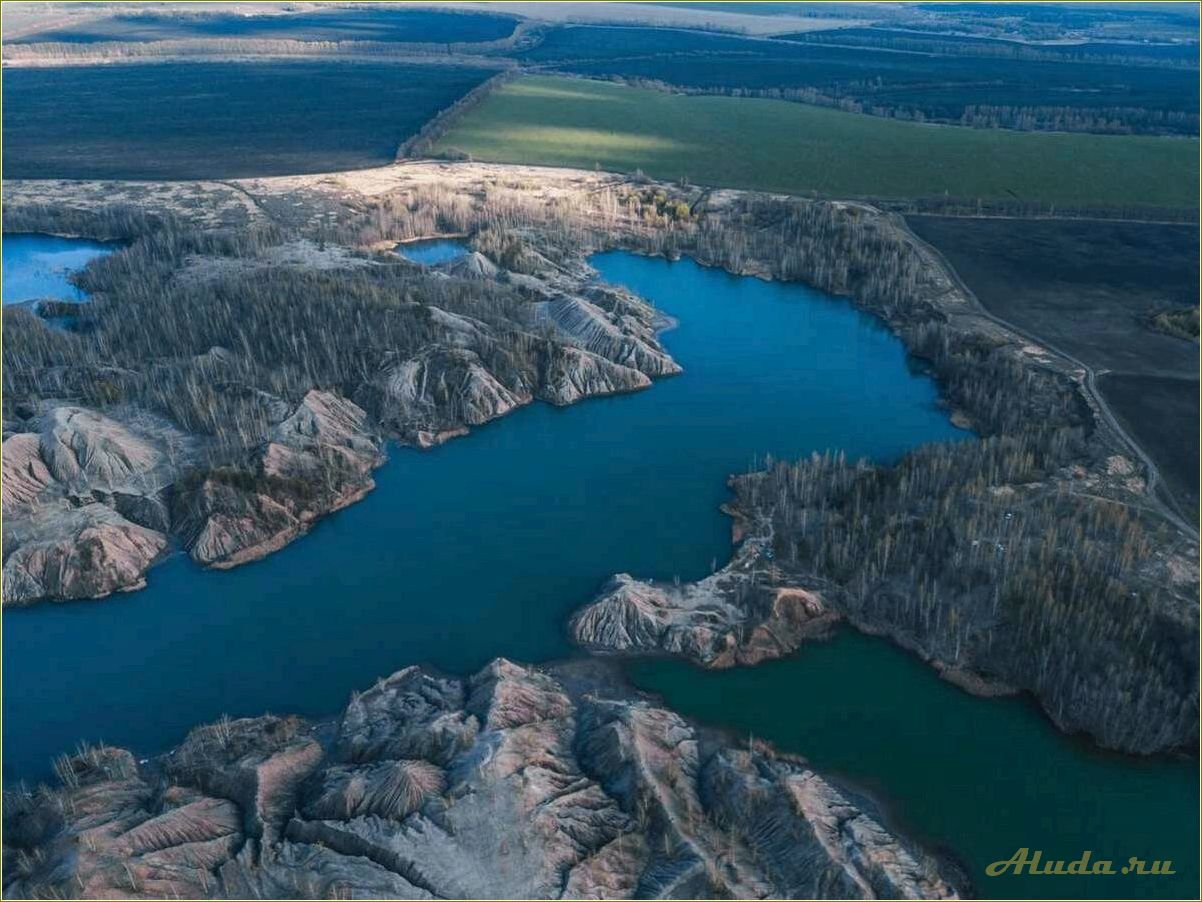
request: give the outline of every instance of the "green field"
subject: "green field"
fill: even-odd
[[[1020,132],[926,125],[842,112],[785,101],[707,96],[687,96],[587,80],[542,76],[522,78],[505,86],[463,117],[438,144],[435,151],[461,150],[480,160],[631,171],[639,168],[652,177],[712,185],[831,196],[897,198],[949,196],[990,200],[1013,199],[1070,205],[1123,205],[1193,207],[1198,205],[1198,139]]]

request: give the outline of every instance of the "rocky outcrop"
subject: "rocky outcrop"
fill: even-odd
[[[552,346],[544,357],[537,394],[540,399],[559,406],[567,405],[591,396],[599,396],[637,390],[650,386],[651,380],[646,374],[630,367],[617,364],[590,352],[571,346]]]
[[[451,262],[444,267],[444,271],[459,278],[478,280],[493,279],[497,278],[500,273],[499,267],[481,253],[474,251],[467,253]]]
[[[387,367],[363,400],[378,412],[383,426],[404,441],[422,448],[432,447],[538,399],[561,406],[590,397],[633,391],[649,387],[652,381],[645,372],[572,345],[540,341],[535,365],[530,371],[509,361],[490,369],[472,345],[482,346],[488,343],[481,325],[463,317],[439,311],[433,320],[446,328],[454,346],[435,346]]]
[[[56,481],[42,457],[40,449],[40,437],[35,433],[18,433],[4,440],[1,460],[3,477],[0,481],[0,497],[6,514],[32,502]]]
[[[648,388],[652,378],[681,371],[660,344],[655,332],[665,324],[652,306],[623,289],[593,283],[593,272],[579,259],[571,265],[556,264],[508,232],[483,242],[500,264],[478,249],[436,268],[440,278],[493,283],[499,291],[515,291],[527,302],[507,310],[503,321],[483,310],[478,317],[428,304],[421,308],[439,339],[411,356],[386,361],[378,376],[356,394],[356,400],[373,412],[385,429],[410,445],[430,448],[537,399],[563,406],[586,398]]]
[[[308,392],[293,413],[274,427],[267,441],[254,452],[248,465],[216,467],[192,476],[179,490],[177,503],[180,531],[194,561],[213,567],[227,568],[258,559],[286,545],[309,528],[319,518],[359,500],[375,486],[370,472],[382,462],[381,439],[370,431],[366,413],[351,402],[332,393],[316,390]]]
[[[679,373],[680,368],[655,340],[653,331],[654,317],[638,316],[618,308],[619,294],[605,293],[596,298],[610,300],[616,309],[607,310],[599,304],[580,296],[562,296],[551,301],[537,303],[536,308],[539,319],[582,348],[608,360],[653,376]]]
[[[166,549],[168,522],[165,493],[195,451],[195,443],[166,423],[137,410],[117,409],[108,415],[68,405],[48,406],[27,423],[31,431],[13,433],[3,443],[4,605],[26,604],[48,598],[69,599],[98,597],[143,586],[145,572]]]
[[[183,745],[157,761],[140,765],[122,749],[86,749],[56,766],[63,786],[31,795],[13,794],[5,804],[4,896],[264,898],[694,898],[699,897],[950,898],[956,892],[935,861],[890,831],[872,811],[795,758],[761,744],[745,747],[699,730],[670,711],[614,687],[611,677],[596,666],[545,672],[499,659],[468,680],[442,678],[416,668],[403,669],[352,700],[334,728],[275,717],[220,722],[193,730]]]
[[[110,507],[100,504],[91,504],[81,508],[56,503],[44,509],[36,526],[26,533],[6,529],[3,601],[5,605],[28,604],[45,598],[64,599],[100,598],[117,591],[138,589],[145,585],[145,573],[167,547],[166,535],[130,522]]]
[[[721,668],[737,665],[751,665],[790,654],[806,639],[826,635],[841,616],[815,591],[775,583],[771,568],[758,567],[755,546],[750,544],[726,568],[698,582],[681,584],[655,584],[637,580],[627,574],[618,574],[605,587],[598,598],[575,614],[570,623],[570,634],[578,644],[594,652],[648,653],[659,652],[680,655],[706,667]]]
[[[461,347],[433,347],[387,368],[377,384],[380,399],[376,404],[385,427],[406,441],[421,447],[429,447],[466,432],[468,426],[483,424],[531,401],[533,396],[531,387],[519,378],[508,386],[489,370],[475,351]]]
[[[167,466],[162,448],[112,419],[94,411],[66,406],[52,409],[42,419],[43,428],[40,437],[40,454],[52,476],[72,493],[79,495],[95,491],[107,492],[122,491],[128,494],[145,494],[161,488],[164,483],[162,472]]]

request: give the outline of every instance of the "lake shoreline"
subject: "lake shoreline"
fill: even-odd
[[[761,280],[770,281],[781,277],[772,264],[757,259],[755,254],[746,255],[740,260],[724,259],[707,250],[646,247],[623,238],[620,230],[602,237],[603,246],[624,246],[637,253],[677,260],[683,253],[689,253],[704,266],[710,266],[734,275],[752,275]],[[997,326],[981,315],[975,303],[958,292],[953,276],[938,277],[939,261],[925,258],[922,265],[930,267],[936,278],[924,303],[946,311],[945,316],[952,322],[957,333],[997,332]],[[834,292],[855,307],[865,309],[879,317],[892,333],[906,343],[908,354],[922,358],[908,334],[913,316],[883,309],[878,304],[866,303],[850,289]],[[969,690],[980,692],[991,687],[1003,692],[1011,688],[1002,682],[948,663],[928,651],[924,654],[919,644],[912,644],[912,648],[939,669],[956,678]],[[205,557],[200,559],[223,567],[261,558],[291,540],[262,535],[248,540],[247,549],[259,548],[261,551],[224,552],[216,557]],[[445,264],[449,273],[462,274],[470,279],[494,277],[499,271],[493,263],[478,252]],[[723,217],[724,211],[742,203],[743,193],[731,191],[706,191],[700,203],[707,215]],[[452,423],[433,431],[417,431],[410,434],[408,443],[421,447],[432,447],[464,433],[466,426]],[[562,273],[554,274],[551,282],[558,290],[568,285],[576,292],[583,292],[591,276],[591,268],[581,258],[566,270],[568,281],[562,282]],[[833,209],[847,215],[872,216],[872,209],[860,204],[831,205]],[[1070,369],[1037,349],[1031,354],[1038,357],[1039,366],[1050,367],[1067,375]],[[533,399],[519,398],[501,402],[500,407],[477,418],[486,420]],[[314,519],[313,514],[303,514],[300,523],[272,535],[294,537],[308,530],[303,526]],[[891,239],[910,244],[923,256],[923,249],[902,226],[893,230]],[[604,385],[599,393],[607,394],[646,387],[650,380],[641,385],[631,386]],[[955,406],[958,426],[976,426],[962,406]],[[643,328],[648,329],[650,321],[658,315],[650,308],[642,308]],[[657,363],[657,376],[679,369],[673,361],[666,365]],[[454,164],[437,166],[440,172],[464,172],[466,168]],[[867,630],[889,632],[889,626],[861,621]],[[410,162],[394,169],[409,174],[419,167]],[[882,218],[880,226],[888,233],[891,228],[888,218]],[[524,290],[533,290],[539,283],[519,283]],[[657,335],[665,324],[656,322],[653,331]],[[347,497],[362,497],[365,490],[360,490]],[[559,399],[556,403],[570,403],[574,398]],[[520,276],[505,274],[503,278],[517,280]],[[546,260],[535,266],[546,271]],[[469,166],[468,171],[490,168]],[[335,509],[344,505],[336,503],[327,507]],[[934,378],[941,379],[941,374],[936,369]],[[547,292],[545,286],[535,292]],[[788,653],[782,649],[772,654]],[[286,185],[297,181],[289,178]],[[401,244],[409,239],[400,237]]]
[[[266,647],[257,653],[267,662],[276,643],[289,648],[288,684],[327,684],[304,705],[293,704],[281,679],[248,662],[225,661],[213,671],[217,678],[205,697],[169,713],[158,735],[180,735],[208,712],[224,711],[233,685],[241,687],[238,715],[267,710],[335,710],[337,687],[369,684],[371,675],[363,670],[375,666],[375,674],[390,672],[397,662],[426,660],[443,670],[471,671],[500,647],[519,661],[557,660],[572,652],[566,641],[571,608],[592,597],[603,580],[618,570],[647,576],[652,585],[676,587],[672,576],[684,577],[678,588],[683,591],[731,555],[732,520],[716,513],[730,497],[721,484],[726,475],[762,467],[760,452],[771,448],[790,458],[814,448],[844,446],[849,442],[838,429],[838,417],[826,426],[833,432],[804,433],[804,444],[797,448],[788,437],[802,424],[824,422],[813,409],[801,423],[779,414],[796,408],[795,379],[812,379],[807,370],[789,370],[800,361],[824,373],[846,373],[846,381],[825,391],[875,423],[887,421],[870,413],[865,401],[847,401],[870,388],[856,374],[876,370],[893,374],[882,384],[914,387],[903,392],[913,423],[913,437],[903,429],[894,440],[869,441],[870,433],[855,431],[856,442],[888,472],[917,444],[936,436],[943,441],[963,433],[947,423],[946,406],[937,403],[948,391],[947,370],[936,361],[926,368],[914,366],[915,330],[931,317],[931,309],[948,318],[958,335],[983,331],[994,340],[1006,340],[1005,333],[985,323],[949,282],[939,282],[939,268],[927,271],[930,308],[891,309],[888,299],[859,294],[852,286],[824,295],[797,284],[797,273],[724,257],[713,247],[648,243],[669,232],[648,231],[641,225],[626,232],[617,227],[604,231],[604,217],[629,213],[599,213],[587,232],[571,233],[569,254],[556,247],[554,232],[545,225],[521,230],[521,241],[512,245],[481,227],[480,250],[453,262],[464,267],[454,284],[473,285],[495,292],[516,291],[544,317],[543,324],[557,329],[576,328],[578,339],[624,360],[630,344],[595,344],[613,337],[608,327],[633,313],[638,324],[636,353],[646,355],[669,322],[639,298],[650,293],[629,289],[637,271],[673,285],[673,303],[666,312],[677,322],[660,353],[676,367],[677,347],[711,348],[718,356],[712,360],[679,355],[688,369],[687,379],[661,379],[668,372],[644,373],[648,385],[654,377],[657,390],[641,397],[640,391],[605,391],[610,400],[578,409],[574,403],[537,405],[514,396],[491,409],[498,421],[491,430],[474,428],[480,424],[436,422],[438,428],[410,431],[411,445],[420,446],[423,434],[431,445],[451,435],[441,430],[461,426],[471,432],[463,442],[451,442],[436,455],[412,455],[399,446],[386,468],[366,470],[379,486],[336,517],[304,521],[321,531],[308,544],[291,545],[265,557],[252,568],[236,568],[217,574],[202,574],[190,563],[175,556],[158,570],[144,593],[109,602],[115,615],[124,602],[131,627],[171,636],[197,668],[211,667],[225,656],[210,649],[214,640],[223,635],[238,643],[237,635],[259,635],[260,623],[273,623]],[[539,550],[540,570],[561,574],[535,594],[540,601],[538,617],[519,605],[508,610],[500,599],[521,599],[520,583],[504,578],[506,564],[489,551],[490,542],[470,531],[450,532],[454,566],[441,577],[412,567],[398,583],[389,568],[365,559],[338,557],[366,547],[358,530],[370,525],[376,548],[404,549],[403,556],[416,562],[438,560],[438,548],[418,541],[420,534],[461,529],[462,513],[493,497],[496,489],[475,480],[471,463],[479,454],[489,461],[488,472],[505,475],[504,497],[519,501],[528,498],[535,510],[568,512],[555,529],[554,536],[597,536],[579,543],[594,546],[595,555],[572,549],[573,543],[552,542],[526,529],[520,508],[483,508],[498,531],[522,547]],[[648,460],[660,461],[662,455],[644,442],[665,427],[664,410],[688,412],[699,432],[677,430],[682,463],[706,451],[706,442],[731,439],[704,425],[715,410],[735,410],[749,406],[745,387],[751,383],[761,391],[774,386],[780,394],[766,396],[762,431],[738,438],[753,442],[745,459],[726,460],[705,480],[664,485],[664,499],[644,498],[639,516],[623,505],[630,494],[631,479]],[[64,649],[86,633],[97,638],[104,606],[44,605],[11,619],[11,628],[37,631]],[[792,624],[800,613],[821,617],[837,608],[837,595],[828,582],[801,586],[809,595],[800,595],[787,579],[775,615]],[[451,164],[405,164],[365,178],[375,191],[388,190],[386,179],[399,178],[417,186],[430,177],[435,184],[449,173],[494,172],[498,167],[461,167]],[[324,444],[362,449],[361,460],[373,460],[384,445],[366,437],[375,424],[333,399],[321,399],[341,411],[334,420],[345,425],[338,440]],[[560,431],[566,421],[579,423],[593,448],[606,449],[615,463],[608,475],[565,465],[584,462],[572,434]],[[457,342],[471,341],[480,322],[461,310],[436,308],[431,319]],[[708,193],[699,213],[723,224],[751,199],[737,192]],[[797,655],[749,668],[723,670],[723,678],[740,682],[745,674],[772,673],[775,666],[813,657],[807,650],[823,646],[810,644]],[[754,336],[747,323],[755,322],[775,339],[788,339],[781,347],[761,346],[748,358],[739,341]],[[743,506],[744,518],[753,528],[743,538],[742,551],[770,563],[757,531],[752,507]],[[610,190],[626,191],[627,205],[658,204],[644,186],[609,180]],[[97,640],[106,660],[123,660],[131,651],[122,649],[133,637],[101,635]],[[207,597],[217,591],[231,599],[246,591],[257,597],[254,610],[240,613]],[[61,711],[62,726],[44,725],[48,735],[58,728],[79,735],[79,723],[103,723],[98,717]],[[838,360],[821,355],[855,347],[873,365],[849,370]],[[298,602],[323,585],[333,598],[352,601],[327,614],[321,603]],[[272,185],[279,184],[285,195],[307,182],[304,178],[249,186],[278,207]],[[840,322],[838,337],[816,338],[806,320],[788,319],[800,310],[827,327]],[[860,206],[856,217],[865,217],[891,241],[905,236]],[[913,663],[924,675],[969,700],[967,693],[943,681],[915,653]],[[703,386],[719,400],[689,408],[693,386]],[[1023,365],[1046,367],[1059,373],[1057,362],[1027,350]],[[430,637],[459,646],[455,653],[464,666],[445,667],[453,656],[432,644]],[[611,502],[604,512],[575,492],[590,489]],[[606,544],[627,532],[631,540],[654,536],[654,541],[625,543],[619,555]],[[579,303],[555,307],[555,294],[570,286]],[[239,482],[222,477],[205,490],[215,493],[238,488]],[[733,632],[740,633],[749,622],[734,604],[731,611]],[[984,703],[973,698],[970,703],[982,712],[1016,701],[1008,698]],[[447,599],[450,586],[466,600],[459,604],[430,604],[430,599]],[[166,652],[156,643],[137,652],[150,662]],[[379,597],[370,587],[391,581],[396,597]],[[745,303],[714,295],[717,284],[725,291],[747,295]],[[605,312],[601,317],[591,313],[582,330],[575,316],[591,307]],[[206,352],[204,365],[224,364],[225,352]],[[136,693],[146,705],[161,687],[145,686]],[[729,274],[732,268],[775,277],[744,279]],[[156,743],[145,738],[120,743],[135,748],[152,748]],[[369,249],[384,238],[368,233],[357,246]],[[615,249],[603,267],[589,254]],[[322,661],[341,672],[353,673],[350,680],[332,677]],[[555,391],[579,390],[580,385],[568,377]],[[1074,752],[1052,758],[1073,769]],[[679,527],[681,521],[696,520],[700,529],[686,532]],[[99,673],[93,681],[98,691],[112,678]],[[788,303],[789,298],[810,298],[813,303],[799,307]],[[8,710],[5,715],[16,722],[29,715]],[[920,372],[925,369],[939,384],[938,392]],[[294,408],[291,417],[308,421],[308,414]],[[875,671],[871,658],[861,662],[867,674]],[[563,191],[559,183],[552,182],[539,190]],[[164,672],[164,692],[176,677]],[[871,797],[891,798],[890,792],[877,793],[869,786]],[[1110,485],[1093,484],[1096,491],[1111,492]],[[593,283],[594,270],[601,272],[605,282]],[[835,208],[831,215],[846,216],[848,208]],[[193,622],[183,628],[173,618],[181,617]],[[776,548],[775,563],[784,563],[780,548]],[[897,805],[900,812],[916,803],[908,801]],[[819,607],[811,612],[812,596],[818,596]],[[86,629],[82,624],[95,620],[98,629]],[[793,746],[805,752],[808,743],[803,740]],[[576,359],[599,367],[590,356]],[[757,310],[753,321],[738,319]],[[408,519],[421,510],[420,524]],[[599,181],[610,177],[588,174],[587,178]],[[615,523],[623,524],[623,530],[605,529]],[[27,669],[25,678],[38,671],[35,665]],[[356,561],[352,566],[338,565],[339,560]],[[508,188],[524,197],[527,189]],[[1043,721],[1034,730],[1049,731]],[[457,612],[456,622],[442,620]],[[58,748],[69,747],[69,741],[55,743]],[[712,550],[713,567],[705,567]],[[680,465],[667,466],[669,475]],[[781,646],[773,655],[787,654]],[[771,201],[787,206],[794,201]],[[158,604],[171,598],[168,608]],[[395,246],[403,235],[393,235]],[[428,358],[417,358],[428,368]],[[681,534],[674,546],[673,532]],[[86,197],[88,186],[78,188]],[[941,827],[934,834],[947,835]]]

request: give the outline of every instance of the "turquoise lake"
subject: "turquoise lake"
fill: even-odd
[[[92,259],[113,252],[119,245],[82,239],[30,234],[6,234],[3,238],[2,261],[3,284],[2,289],[3,304],[12,304],[36,299],[51,298],[72,301],[83,301],[87,296],[67,279],[71,273],[80,270]]]
[[[84,738],[128,746],[143,756],[158,753],[204,720],[272,711],[324,716],[340,709],[351,691],[412,662],[467,673],[498,654],[529,662],[571,656],[565,620],[616,571],[656,578],[698,579],[730,555],[730,522],[720,511],[727,475],[756,466],[765,454],[796,456],[831,448],[886,461],[923,442],[972,438],[949,424],[932,381],[909,363],[901,345],[880,323],[842,301],[798,285],[741,278],[697,265],[611,252],[592,259],[604,280],[628,285],[680,322],[663,340],[685,371],[642,392],[557,408],[535,403],[429,453],[393,447],[366,500],[318,524],[311,534],[262,562],[227,572],[204,572],[178,554],[150,572],[147,590],[100,601],[52,605],[4,612],[4,779],[45,777],[51,758]],[[1197,890],[1197,762],[1141,761],[1105,754],[1059,734],[1024,699],[978,700],[939,680],[932,671],[885,642],[848,632],[787,660],[748,670],[708,673],[672,661],[642,661],[629,667],[632,678],[699,720],[768,738],[871,793],[908,830],[961,860],[981,895],[1191,895]],[[1086,850],[1175,860],[1177,878],[1074,878],[988,881],[980,867],[1024,845],[1067,858]]]

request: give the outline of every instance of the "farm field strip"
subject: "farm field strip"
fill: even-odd
[[[1059,56],[1049,51],[1024,51],[1035,59],[990,52],[936,52],[888,46],[843,46],[838,43],[842,31],[806,33],[803,40],[783,40],[630,27],[570,26],[549,31],[540,43],[517,54],[522,61],[578,75],[650,80],[705,91],[810,91],[904,118],[924,118],[947,122],[994,120],[1028,130],[1036,120],[1040,127],[1082,131],[1197,134],[1198,91],[1197,46],[1191,56],[1168,58],[1172,65],[1145,65],[1163,57],[1115,56],[1114,45],[1106,45],[1094,56]],[[950,43],[939,46],[978,48],[977,44]]]
[[[686,96],[595,81],[551,76],[528,76],[503,86],[455,123],[435,150],[489,161],[645,172],[652,177],[718,186],[829,196],[890,198],[949,197],[1042,202],[1046,204],[1197,207],[1198,145],[1197,139],[1029,133],[927,125],[848,113],[784,101],[710,96]]]

